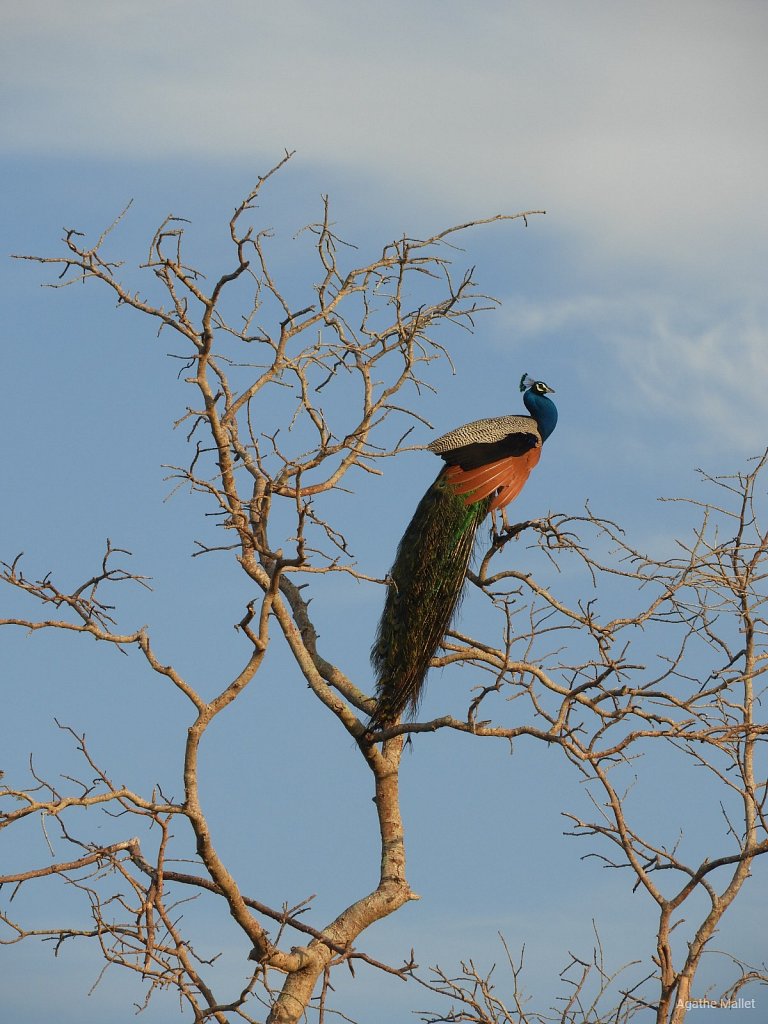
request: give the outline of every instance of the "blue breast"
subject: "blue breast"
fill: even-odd
[[[555,428],[558,418],[557,408],[552,400],[545,395],[539,395],[529,389],[523,396],[524,404],[537,423],[543,442],[547,439]]]

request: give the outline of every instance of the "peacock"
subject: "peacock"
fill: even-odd
[[[385,602],[371,654],[371,662],[377,677],[377,702],[368,726],[372,732],[399,719],[404,712],[415,713],[422,697],[425,677],[433,656],[451,622],[461,594],[478,527],[491,511],[504,508],[519,494],[540,457],[542,446],[555,428],[558,416],[554,402],[548,397],[555,389],[524,374],[519,384],[528,415],[512,415],[474,421],[441,436],[426,446],[446,463],[422,499],[398,546]]]

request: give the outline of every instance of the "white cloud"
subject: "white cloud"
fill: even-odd
[[[286,147],[298,147],[304,160],[318,160],[382,179],[414,201],[468,211],[546,206],[558,224],[589,240],[590,255],[657,260],[682,268],[731,266],[735,279],[764,257],[768,217],[764,169],[768,163],[768,138],[765,131],[768,64],[764,57],[768,7],[745,0],[679,0],[675,3],[607,4],[596,0],[467,4],[394,0],[387,5],[331,0],[321,5],[305,0],[239,0],[213,5],[196,0],[95,5],[86,0],[53,5],[44,0],[16,4],[4,18],[5,147],[21,152],[71,152],[88,155],[270,159]]]
[[[768,310],[765,306],[716,308],[694,304],[673,293],[639,289],[608,294],[587,294],[533,303],[520,296],[509,297],[504,303],[503,328],[519,342],[573,339],[585,367],[584,373],[594,381],[611,382],[611,389],[602,397],[628,413],[642,416],[662,430],[675,429],[676,435],[689,437],[691,430],[710,439],[711,446],[755,454],[768,444],[768,414],[764,397],[768,375]]]

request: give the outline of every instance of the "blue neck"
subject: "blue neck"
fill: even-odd
[[[548,438],[555,428],[558,418],[557,408],[550,398],[545,395],[539,395],[530,390],[524,392],[523,399],[524,403],[531,416],[535,419],[543,442]]]

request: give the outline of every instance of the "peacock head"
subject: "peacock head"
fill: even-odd
[[[523,393],[523,401],[528,411],[536,421],[543,441],[552,433],[557,423],[558,415],[556,406],[547,396],[555,391],[542,381],[534,380],[525,373],[520,380],[520,389]]]
[[[532,391],[535,395],[543,396],[549,393],[555,393],[555,390],[542,381],[536,381],[527,374],[523,374],[520,381],[520,392]]]

